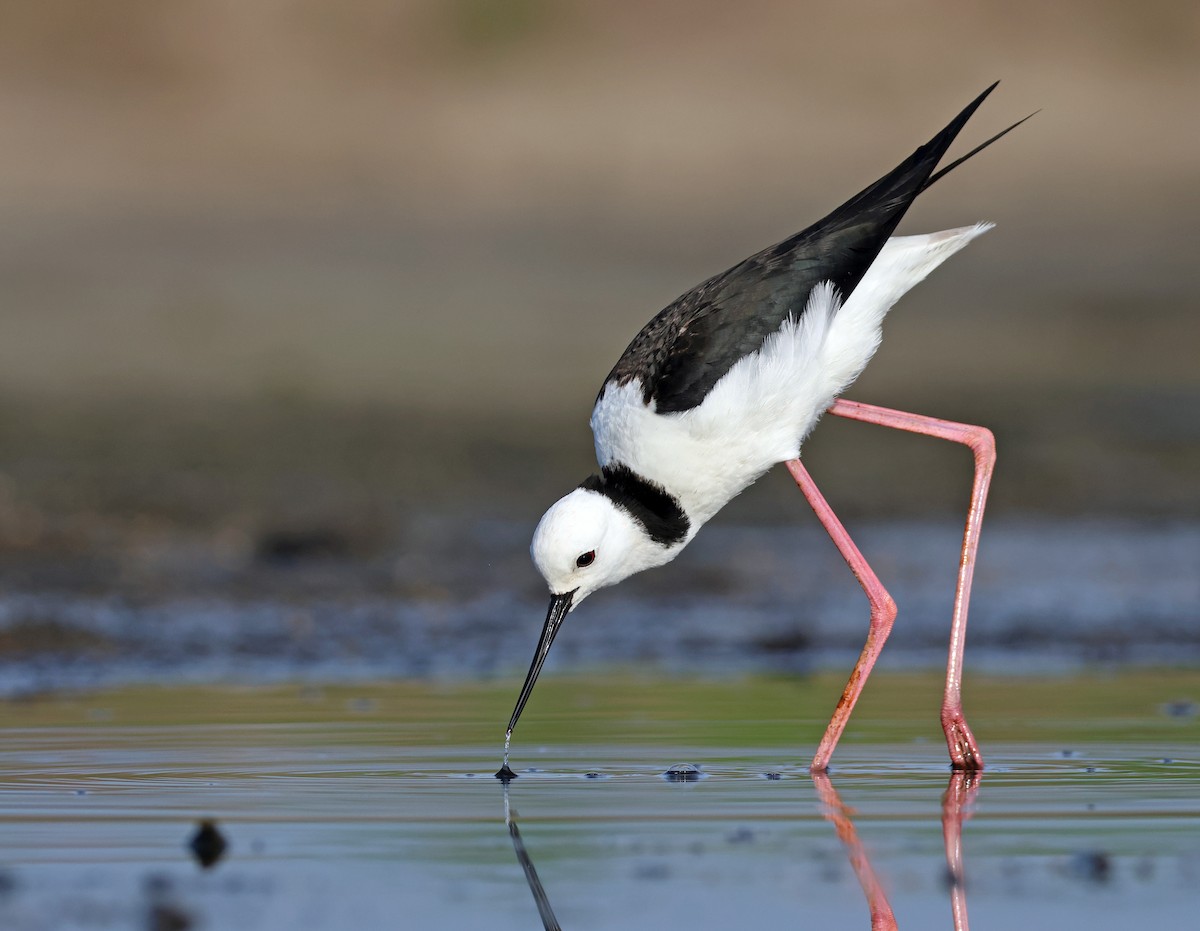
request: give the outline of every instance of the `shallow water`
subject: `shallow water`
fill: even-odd
[[[763,728],[758,706],[786,685],[770,681],[675,683],[669,691],[696,715],[686,727],[676,719],[680,707],[626,677],[605,693],[593,682],[548,679],[548,696],[535,696],[514,742],[513,765],[520,775],[506,789],[494,778],[501,741],[479,739],[505,711],[503,689],[383,686],[338,689],[146,690],[54,697],[3,706],[0,752],[0,928],[167,928],[173,915],[202,926],[256,929],[415,927],[526,929],[556,920],[562,928],[615,928],[791,926],[870,927],[868,888],[882,928],[890,909],[900,928],[951,928],[953,903],[978,927],[1128,928],[1134,921],[1182,928],[1192,921],[1200,872],[1200,773],[1195,706],[1179,699],[1195,678],[1167,671],[1158,676],[1107,675],[1076,680],[1029,680],[1028,694],[1062,693],[1062,705],[1026,726],[1027,740],[1005,740],[1012,725],[986,710],[973,718],[990,768],[976,781],[951,778],[933,717],[907,714],[937,677],[880,677],[852,723],[826,783],[807,775],[804,752],[821,723],[818,711],[790,717],[788,729]],[[230,845],[224,857],[206,871],[185,846],[202,817],[213,817]],[[949,883],[944,833],[961,834],[963,884]],[[704,777],[677,783],[662,775],[677,762],[698,765]],[[1118,721],[1097,696],[1124,695],[1127,713]],[[592,707],[563,708],[562,695],[585,694]],[[739,722],[730,698],[744,694],[751,717]],[[725,724],[704,727],[716,706],[727,707]],[[1079,705],[1099,705],[1099,721],[1078,715]],[[974,695],[984,700],[1001,684],[981,682]],[[650,703],[633,716],[619,698]],[[557,739],[571,728],[594,739]]]

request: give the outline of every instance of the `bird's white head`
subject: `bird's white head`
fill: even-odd
[[[644,503],[631,502],[631,507],[642,510],[641,518],[586,483],[550,506],[536,528],[531,547],[532,559],[550,588],[550,602],[545,623],[529,670],[508,727],[509,735],[513,730],[549,652],[552,642],[566,615],[594,590],[619,582],[636,572],[669,562],[686,544],[687,517],[680,511],[671,515],[676,522],[672,535],[668,536],[660,523],[653,523]],[[660,498],[672,501],[660,489],[649,492],[657,504]]]
[[[633,515],[604,495],[584,488],[577,488],[548,509],[536,528],[531,545],[531,556],[553,595],[572,594],[571,609],[597,589],[614,584],[641,570],[664,563],[674,555],[674,549],[655,542]]]

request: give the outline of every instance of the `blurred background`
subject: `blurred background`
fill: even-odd
[[[971,636],[986,647],[1074,660],[1199,657],[1200,389],[1195,259],[1200,242],[1200,6],[1185,1],[944,4],[527,0],[246,0],[200,4],[50,0],[0,6],[0,687],[8,691],[145,676],[520,675],[540,626],[543,592],[525,550],[540,511],[593,469],[588,413],[600,381],[638,327],[687,287],[814,220],[896,164],[995,78],[1003,81],[964,133],[958,152],[1036,109],[1039,115],[924,195],[900,231],[920,232],[992,219],[999,225],[903,301],[888,320],[883,348],[848,397],[993,426],[1001,449]],[[866,618],[860,595],[786,476],[772,474],[731,506],[678,563],[589,603],[590,618],[556,648],[563,661],[808,665],[855,650]],[[805,458],[901,602],[898,656],[929,657],[943,649],[970,467],[962,450],[841,421],[820,425]]]

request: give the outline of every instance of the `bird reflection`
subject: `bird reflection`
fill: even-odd
[[[849,862],[862,888],[870,911],[871,931],[896,931],[898,924],[883,886],[859,837],[853,821],[854,810],[844,803],[826,773],[812,773],[812,779],[827,820],[831,822],[847,852]],[[973,772],[954,771],[942,798],[942,820],[953,927],[954,931],[969,931],[963,864],[962,826],[969,817],[978,793],[981,775]],[[518,828],[516,811],[511,807],[508,780],[504,780],[503,790],[505,823],[518,861],[521,866],[546,931],[562,930]]]
[[[508,779],[503,784],[505,821],[519,863],[523,870],[543,924],[546,931],[562,931],[532,860],[521,837],[516,821],[517,814],[510,804]]]

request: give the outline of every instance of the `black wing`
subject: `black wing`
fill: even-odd
[[[1010,127],[935,175],[936,166],[972,114],[995,87],[994,83],[966,107],[951,123],[896,168],[807,229],[756,254],[680,296],[640,331],[619,359],[604,385],[640,379],[646,404],[655,399],[659,413],[678,412],[697,407],[715,384],[738,360],[760,348],[767,337],[777,331],[789,314],[801,315],[815,285],[829,280],[844,300],[858,284],[918,194],[951,169],[1016,126]]]

